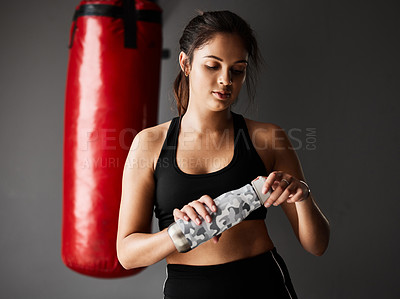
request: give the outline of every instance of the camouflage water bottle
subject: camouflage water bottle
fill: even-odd
[[[213,220],[209,223],[200,216],[201,224],[199,225],[192,221],[187,221],[179,219],[168,227],[168,232],[178,251],[181,252],[186,252],[209,240],[214,236],[221,234],[222,232],[239,223],[247,217],[250,213],[263,205],[270,195],[270,191],[266,194],[262,194],[261,190],[265,181],[265,177],[258,177],[252,182],[238,189],[227,192],[214,199],[214,202],[217,207],[217,212],[212,212],[206,205],[205,207]]]

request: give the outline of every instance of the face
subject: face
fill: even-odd
[[[208,109],[214,111],[221,111],[227,109],[235,100],[238,96],[246,77],[246,70],[248,62],[248,54],[240,37],[235,34],[217,34],[214,38],[200,48],[195,50],[193,54],[193,60],[190,68],[186,69],[186,73],[189,73],[189,106],[195,106],[199,109]],[[180,56],[180,63],[184,70],[186,55],[182,52]]]

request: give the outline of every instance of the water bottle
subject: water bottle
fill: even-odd
[[[244,220],[250,213],[263,205],[272,193],[270,189],[265,195],[261,191],[266,179],[267,178],[259,176],[249,184],[238,189],[227,192],[214,199],[214,202],[217,207],[217,212],[212,212],[205,204],[205,207],[210,215],[212,220],[210,223],[206,221],[199,215],[199,218],[202,220],[200,226],[191,220],[187,221],[179,219],[168,227],[168,232],[175,246],[179,252],[186,252],[194,248],[216,236]]]

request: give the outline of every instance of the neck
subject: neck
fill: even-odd
[[[221,131],[225,130],[231,126],[232,120],[232,116],[229,108],[222,111],[214,112],[216,111],[201,111],[193,109],[188,109],[182,118],[182,124],[180,124],[186,128],[189,128],[193,130],[198,132],[213,131]]]

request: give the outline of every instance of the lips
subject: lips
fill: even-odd
[[[212,92],[214,96],[215,96],[219,99],[226,99],[231,97],[231,92],[227,91],[214,91]]]

